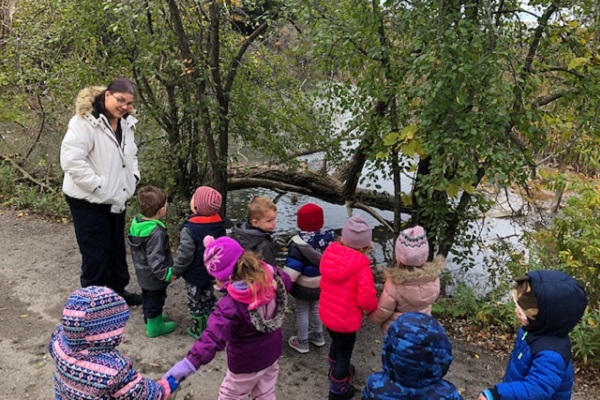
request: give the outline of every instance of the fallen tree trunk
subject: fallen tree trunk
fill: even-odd
[[[344,183],[332,176],[307,170],[300,171],[292,170],[279,166],[258,166],[232,167],[229,171],[228,184],[229,190],[242,189],[260,187],[294,192],[315,197],[333,204],[348,205],[360,208],[366,207],[389,211],[394,211],[394,199],[393,195],[366,189],[358,188],[352,193],[344,196]],[[410,214],[414,211],[409,207],[403,207],[401,212]]]

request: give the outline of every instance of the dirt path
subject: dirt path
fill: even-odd
[[[0,209],[0,252],[2,259],[0,266],[0,373],[4,382],[0,391],[0,399],[53,399],[53,365],[46,348],[51,332],[59,321],[63,305],[69,293],[79,286],[80,259],[71,223],[62,224],[44,221],[38,217]],[[141,309],[133,308],[126,330],[126,339],[119,349],[133,360],[135,368],[149,377],[158,378],[175,362],[184,357],[194,340],[184,333],[187,322],[184,283],[178,280],[169,290],[166,309],[169,316],[180,324],[176,332],[166,337],[151,339],[145,337]],[[325,399],[328,390],[327,371],[327,346],[319,349],[312,347],[310,353],[301,356],[286,345],[280,362],[281,370],[278,383],[278,399]],[[465,399],[475,399],[479,391],[499,379],[506,362],[458,340],[454,340],[454,361],[446,378],[460,388]],[[185,382],[177,396],[178,400],[205,399],[216,398],[218,387],[226,369],[225,354],[219,353],[214,361]],[[382,337],[378,329],[367,322],[360,332],[352,361],[357,367],[356,385],[362,390],[361,384],[371,372],[380,369],[380,350]],[[600,398],[596,390],[578,382],[573,400],[588,400]],[[291,310],[284,325],[286,339],[295,330],[293,314]]]

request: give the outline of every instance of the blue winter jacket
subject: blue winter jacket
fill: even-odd
[[[452,346],[443,328],[436,319],[427,314],[415,312],[409,312],[402,315],[391,324],[384,339],[382,354],[382,361],[383,371],[372,374],[368,378],[362,396],[363,400],[375,399],[380,400],[394,399],[401,400],[422,400],[426,399],[447,400],[458,400],[463,398],[453,384],[443,379],[449,368],[452,361]]]
[[[495,385],[500,400],[566,400],[571,399],[574,376],[573,366],[571,358],[571,346],[568,334],[580,320],[587,305],[587,299],[583,288],[571,277],[559,271],[540,270],[527,273],[537,301],[539,311],[535,321],[520,329],[502,383]]]

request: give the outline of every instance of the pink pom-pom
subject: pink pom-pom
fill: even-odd
[[[204,247],[206,247],[211,243],[215,241],[215,238],[212,236],[208,235],[203,239],[203,243]]]

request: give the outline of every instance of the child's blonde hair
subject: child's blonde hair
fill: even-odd
[[[245,282],[251,290],[253,294],[253,299],[256,301],[259,295],[263,295],[265,289],[270,283],[270,278],[260,257],[254,252],[247,250],[242,255],[237,262],[235,273],[235,278]]]
[[[372,244],[369,245],[365,247],[360,248],[354,247],[345,243],[341,240],[340,239],[339,243],[346,247],[350,248],[363,254],[368,254],[372,247]]]
[[[254,219],[258,219],[262,218],[266,211],[277,211],[277,207],[273,201],[268,198],[261,196],[255,196],[248,205],[248,218],[251,222]]]

